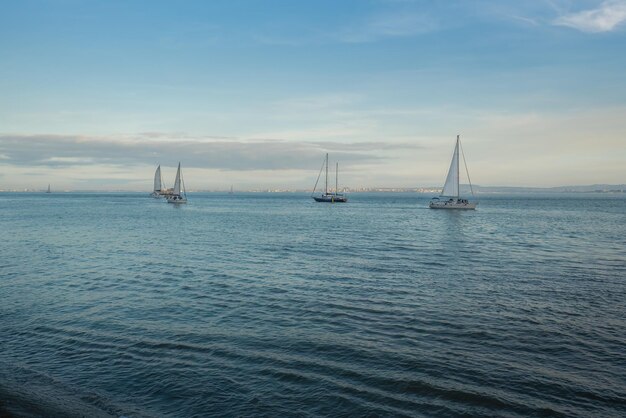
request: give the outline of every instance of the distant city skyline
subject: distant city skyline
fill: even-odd
[[[311,189],[325,153],[340,164],[342,187],[431,187],[443,184],[456,137],[460,133],[472,182],[485,186],[526,186],[545,187],[591,184],[623,184],[626,171],[626,53],[626,0],[603,0],[514,2],[462,1],[432,2],[413,0],[167,2],[163,1],[127,1],[122,2],[26,1],[4,3],[0,21],[0,89],[0,189],[45,189],[50,182],[56,190],[150,190],[155,167],[161,163],[166,183],[171,185],[179,160],[189,189]]]

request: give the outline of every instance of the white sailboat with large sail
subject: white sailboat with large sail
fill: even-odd
[[[51,190],[50,185],[49,183],[46,191],[46,193],[51,193]]]
[[[155,198],[159,198],[162,197],[163,193],[163,184],[160,165],[156,169],[154,177],[154,188],[152,194],[151,192],[151,196]]]
[[[183,181],[181,170],[181,165],[179,161],[176,177],[172,194],[166,196],[168,203],[178,204],[182,204],[187,203],[187,199],[186,192],[184,184],[184,179]]]
[[[460,180],[459,182],[460,172],[459,167],[460,163],[459,159],[460,139],[460,135],[457,135],[456,143],[451,163],[441,195],[432,199],[430,202],[429,207],[433,209],[475,209],[477,205],[477,202],[472,202],[467,199],[461,198],[460,193]],[[462,153],[465,167],[472,196],[474,196],[464,156]]]
[[[347,197],[344,193],[339,193],[338,184],[338,163],[336,163],[336,177],[335,192],[329,192],[328,187],[328,152],[318,175],[311,197],[317,202],[336,203],[344,203],[348,201]],[[315,191],[321,175],[321,171],[325,168],[325,186],[324,193],[320,195],[315,195]]]

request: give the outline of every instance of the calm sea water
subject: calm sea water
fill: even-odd
[[[0,342],[0,405],[16,414],[39,416],[166,416],[177,417],[232,416],[594,416],[626,416],[626,195],[482,196],[478,211],[458,212],[427,210],[428,196],[413,194],[353,194],[348,205],[316,204],[305,194],[191,194],[188,206],[176,207],[140,194],[0,194]]]

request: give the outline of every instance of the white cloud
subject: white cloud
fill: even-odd
[[[516,15],[510,15],[509,17],[519,22],[521,22],[527,25],[534,26],[539,26],[540,23],[539,23],[538,19],[533,18],[524,16]]]
[[[452,107],[392,108],[382,105],[373,109],[353,110],[350,116],[353,121],[379,119],[380,126],[351,124],[345,127],[361,133],[315,130],[308,132],[304,126],[301,132],[268,132],[268,136],[233,138],[177,133],[146,132],[135,135],[92,136],[88,135],[0,135],[0,188],[45,188],[49,182],[58,189],[108,189],[149,190],[155,165],[161,162],[165,177],[171,182],[177,163],[181,161],[191,189],[228,189],[232,183],[236,189],[273,188],[305,188],[313,186],[324,153],[329,152],[333,160],[341,163],[342,185],[351,186],[410,187],[440,185],[448,168],[455,135],[461,133],[473,183],[483,185],[544,186],[601,183],[623,183],[626,146],[621,135],[625,128],[625,106],[570,108],[558,111],[515,111],[493,108],[466,109]],[[302,105],[304,109],[336,101],[330,96],[323,100],[315,98],[289,101],[284,106]]]
[[[54,166],[55,165],[82,165],[94,163],[94,158],[66,157],[52,157],[45,159],[41,160],[42,164]]]
[[[559,17],[553,22],[556,25],[570,27],[585,32],[595,33],[612,31],[619,26],[622,22],[626,21],[626,0],[610,0],[602,3],[598,8],[579,12],[566,14]]]
[[[149,190],[151,178],[155,166],[160,163],[166,177],[171,178],[178,162],[182,163],[191,187],[197,189],[228,188],[232,184],[241,189],[274,188],[306,188],[313,184],[324,154],[329,152],[333,161],[339,161],[345,173],[363,172],[366,178],[377,166],[385,165],[395,152],[406,153],[421,147],[419,143],[408,141],[391,143],[385,140],[352,142],[322,141],[290,141],[271,139],[235,139],[221,140],[214,137],[151,132],[135,135],[112,136],[64,135],[0,135],[0,155],[4,156],[2,166],[11,176],[0,176],[0,189],[40,189],[50,182],[59,190]]]
[[[297,111],[326,110],[331,110],[354,104],[363,99],[363,95],[352,93],[333,93],[329,94],[320,94],[312,96],[289,98],[275,101],[273,105],[277,106],[280,111],[297,109]]]
[[[338,32],[335,37],[338,41],[349,43],[360,43],[376,41],[382,39],[387,38],[408,37],[420,34],[432,32],[439,29],[439,24],[435,19],[428,15],[420,13],[394,13],[376,16],[366,21],[349,26]]]
[[[353,44],[374,42],[386,39],[411,37],[440,30],[441,25],[440,21],[429,14],[421,12],[405,11],[401,12],[391,12],[375,14],[346,21],[343,25],[332,28],[322,27],[272,28],[270,33],[261,33],[253,35],[254,40],[264,45],[289,46],[300,46],[331,43],[342,43]]]
[[[379,160],[379,151],[391,149],[403,149],[416,146],[405,142],[393,144],[379,141],[351,143],[302,141],[298,142],[263,138],[243,140],[236,139],[218,140],[207,137],[194,138],[177,136],[168,138],[166,134],[150,133],[150,137],[157,137],[157,140],[140,135],[133,137],[101,137],[50,135],[0,135],[0,151],[6,164],[34,167],[66,167],[90,165],[131,166],[155,164],[159,162],[174,164],[181,159],[187,167],[242,171],[261,170],[304,170],[316,167],[321,154],[332,150],[336,157],[347,163],[361,163]]]

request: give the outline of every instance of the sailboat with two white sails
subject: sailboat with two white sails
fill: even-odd
[[[456,143],[451,163],[441,195],[432,199],[429,204],[430,209],[462,209],[471,210],[475,209],[478,203],[460,197],[459,176],[460,178],[459,163],[460,135],[457,135]],[[464,163],[472,196],[474,195],[464,155],[461,148],[461,153]]]

